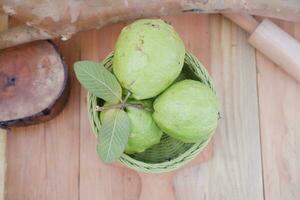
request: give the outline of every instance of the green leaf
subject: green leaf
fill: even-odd
[[[121,101],[122,89],[115,76],[104,67],[103,64],[90,61],[79,61],[74,64],[74,68],[76,76],[79,81],[87,90],[95,95],[100,98],[103,99],[108,102],[115,103]]]
[[[126,112],[120,109],[111,109],[104,112],[107,112],[102,122],[102,126],[98,135],[98,141],[97,150],[98,154],[105,163],[110,163],[116,160],[118,160],[123,153],[127,144],[130,131],[130,122],[128,116]]]

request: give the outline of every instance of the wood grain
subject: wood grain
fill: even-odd
[[[79,199],[79,129],[80,87],[73,74],[71,68],[69,68],[71,73],[71,96],[66,107],[58,117],[47,123],[29,127],[12,129],[8,135],[7,150],[7,164],[6,183],[7,187],[6,192],[6,200],[22,200],[26,199],[30,200],[59,199]],[[73,62],[79,58],[79,53],[80,47],[77,42],[77,37],[68,42],[63,44],[59,44],[64,55],[66,62],[69,66],[73,64]]]
[[[176,193],[178,199],[190,200],[199,199],[220,200],[218,199],[233,200],[259,200],[263,199],[262,170],[260,156],[260,143],[258,113],[255,55],[254,49],[247,44],[247,35],[246,33],[223,17],[215,15],[210,17],[211,35],[211,72],[215,82],[221,103],[221,118],[217,132],[214,138],[213,153],[213,158],[207,162],[197,167],[191,168],[180,174],[175,181]]]
[[[260,200],[264,199],[269,200],[300,200],[299,187],[300,181],[299,172],[300,164],[299,133],[300,109],[299,105],[300,95],[299,83],[294,81],[259,54],[255,58],[255,51],[247,42],[248,35],[234,24],[219,15],[187,15],[167,17],[182,37],[188,49],[199,58],[207,66],[215,81],[221,103],[222,118],[217,131],[211,144],[194,163],[176,172],[175,179],[173,174],[158,176],[141,174],[119,166],[103,165],[96,154],[96,140],[90,129],[86,111],[86,91],[81,88],[73,73],[72,66],[75,61],[83,59],[101,61],[112,49],[118,34],[125,23],[118,24],[99,30],[85,32],[66,42],[56,40],[67,62],[71,76],[71,96],[66,108],[56,119],[42,125],[9,130],[7,152],[8,167],[6,177],[6,200],[37,199],[41,200],[54,199],[92,199],[109,200],[166,199],[200,200],[204,199],[215,200]],[[285,23],[280,23],[288,32],[300,39],[300,27]],[[260,142],[259,115],[262,136]],[[255,76],[258,72],[258,84]],[[255,69],[257,60],[258,71]]]
[[[3,129],[0,129],[0,200],[4,200],[5,196],[4,197],[5,189],[5,181],[6,163],[6,151],[7,135],[7,131]],[[8,28],[8,16],[1,13],[0,14],[0,31]]]
[[[267,59],[257,51],[258,82],[260,117],[262,152],[264,177],[265,197],[266,200],[295,200],[300,199],[300,134],[300,84]],[[297,39],[300,41],[300,24],[296,25],[280,22],[278,24]],[[300,63],[299,58],[297,58]]]

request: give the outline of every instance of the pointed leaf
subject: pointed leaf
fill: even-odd
[[[104,112],[107,112],[102,122],[102,126],[100,130],[98,137],[98,141],[97,150],[98,154],[105,163],[110,163],[116,160],[118,160],[123,153],[127,144],[130,130],[130,122],[128,116],[126,112],[120,109],[111,109]]]
[[[74,68],[77,78],[79,81],[87,90],[95,95],[100,98],[103,99],[108,102],[115,103],[121,101],[122,89],[115,76],[110,72],[100,63],[98,63],[90,61],[79,61],[74,64]]]

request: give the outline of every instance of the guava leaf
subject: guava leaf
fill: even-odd
[[[121,101],[122,91],[121,87],[117,80],[115,76],[104,67],[103,64],[95,62],[89,61],[79,61],[74,64],[74,68],[76,76],[79,81],[87,90],[95,95],[100,98],[108,102],[115,103]]]
[[[98,141],[97,150],[98,154],[102,160],[102,161],[106,163],[110,163],[118,159],[123,153],[127,144],[130,131],[130,122],[128,116],[126,112],[120,109],[113,109],[105,111],[106,115],[102,122],[102,126],[98,135]]]

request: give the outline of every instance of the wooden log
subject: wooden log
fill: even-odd
[[[126,20],[149,17],[153,17],[190,12],[205,13],[215,13],[224,12],[228,13],[239,12],[247,14],[265,16],[294,21],[300,21],[300,0],[215,0],[211,1],[205,0],[153,0],[149,1],[131,0],[97,0],[76,1],[64,0],[38,0],[28,0],[24,1],[16,0],[2,0],[0,7],[6,13],[24,22],[24,25],[0,33],[0,49],[32,41],[60,37],[65,40],[69,38],[75,33],[95,28],[100,28],[106,25]]]
[[[0,127],[5,128],[19,126],[24,126],[42,122],[52,119],[54,117],[61,111],[67,100],[68,94],[68,75],[67,68],[57,50],[53,44],[47,41],[39,41],[20,46],[15,48],[11,48],[1,51],[0,52]]]

